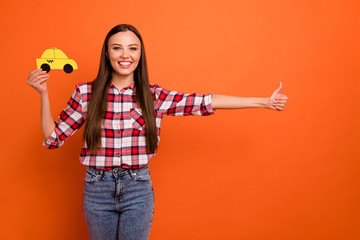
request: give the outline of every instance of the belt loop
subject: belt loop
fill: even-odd
[[[97,170],[97,174],[96,178],[99,180],[102,179],[104,172],[103,170],[97,169],[95,170]]]
[[[132,169],[128,169],[129,172],[132,177],[135,178],[136,176],[136,172]]]

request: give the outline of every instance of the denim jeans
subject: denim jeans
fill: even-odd
[[[89,233],[92,240],[114,240],[118,239],[125,240],[145,240],[149,238],[150,231],[154,212],[154,194],[150,174],[148,167],[134,170],[129,169],[117,168],[110,170],[100,170],[88,167],[85,176],[83,203],[83,212],[88,228]]]

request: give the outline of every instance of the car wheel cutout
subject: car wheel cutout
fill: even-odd
[[[42,64],[40,68],[45,71],[48,72],[49,72],[51,68],[50,67],[48,64]]]
[[[64,65],[63,69],[65,73],[69,73],[68,74],[72,72],[73,71],[73,67],[69,64],[65,64],[67,65]]]

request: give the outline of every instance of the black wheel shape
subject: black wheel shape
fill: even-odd
[[[65,73],[69,73],[68,74],[72,72],[73,71],[73,67],[69,64],[65,64],[67,65],[64,65],[63,69]]]
[[[44,64],[41,65],[41,69],[47,72],[49,72],[51,69],[49,65],[44,63]]]

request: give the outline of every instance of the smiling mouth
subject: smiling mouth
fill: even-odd
[[[132,62],[118,62],[118,64],[119,64],[121,68],[125,69],[129,68],[132,64]]]
[[[131,62],[120,62],[118,63],[122,66],[127,66],[131,65]]]

